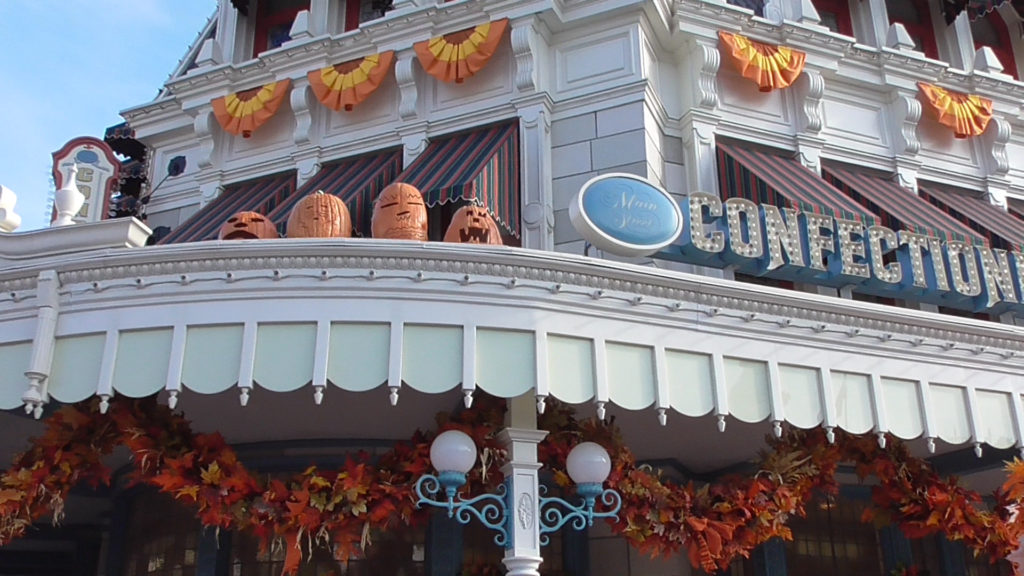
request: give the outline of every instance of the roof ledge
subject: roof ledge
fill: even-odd
[[[144,246],[152,232],[141,220],[132,217],[103,220],[98,222],[78,224],[17,233],[0,233],[0,269],[21,262],[49,256],[67,256],[86,253],[98,250],[118,248],[130,248]]]

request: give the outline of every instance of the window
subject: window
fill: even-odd
[[[764,0],[726,0],[729,4],[752,10],[757,16],[763,16],[764,4]]]
[[[944,571],[944,565],[952,567],[955,574],[961,574],[965,576],[1009,576],[1013,572],[1008,561],[1004,560],[994,564],[990,563],[987,555],[983,554],[976,557],[960,542],[943,542],[941,536],[931,536],[910,541],[914,563],[932,575],[940,575],[945,574],[949,571]]]
[[[793,540],[786,543],[787,574],[791,576],[818,576],[824,574],[839,576],[866,576],[883,574],[882,563],[877,533],[872,524],[861,522],[861,515],[867,503],[828,495],[821,495],[808,504],[806,518],[792,518],[790,524],[793,534]]]
[[[332,553],[323,546],[311,547],[311,552],[304,550],[304,557],[299,569],[299,576],[322,576],[330,574],[350,576],[369,576],[386,575],[421,576],[425,575],[423,529],[398,528],[385,531],[371,533],[371,545],[367,548],[365,557],[342,562],[334,559]],[[257,538],[246,532],[233,534],[232,541],[230,576],[278,576],[284,567],[285,551],[280,543],[262,549]]]
[[[854,33],[848,0],[814,0],[814,4],[821,20],[821,24],[836,33],[853,37]]]
[[[357,29],[363,23],[382,17],[386,11],[391,9],[392,5],[392,0],[346,0],[345,9],[345,21],[344,30],[349,31]]]
[[[1004,73],[1011,75],[1015,78],[1019,77],[1012,44],[1006,22],[998,11],[992,11],[986,15],[971,22],[971,28],[974,44],[976,50],[986,46],[990,47],[996,54],[1004,68]]]
[[[144,492],[132,500],[129,521],[128,539],[126,547],[128,551],[124,572],[124,576],[194,576],[196,572],[198,537],[201,528],[194,512],[168,495],[152,492]]]
[[[938,51],[928,0],[885,0],[890,23],[901,22],[915,43],[915,49],[924,53],[928,58],[939,59]]]
[[[309,0],[260,0],[256,7],[255,29],[253,49],[253,58],[263,52],[280,46],[291,39],[289,34],[293,23],[298,12],[309,9]]]

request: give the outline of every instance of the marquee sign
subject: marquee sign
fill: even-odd
[[[585,239],[595,246],[613,253],[629,256],[636,256],[653,254],[672,243],[683,230],[683,217],[677,203],[666,191],[643,178],[629,174],[614,173],[596,177],[585,183],[569,206],[570,221]]]
[[[78,169],[76,183],[79,190],[85,197],[85,202],[75,219],[76,222],[95,222],[106,218],[111,196],[118,183],[120,163],[108,144],[101,140],[91,137],[78,137],[69,141],[59,150],[53,153],[53,172],[56,190],[61,189],[70,177],[73,165],[77,165]],[[51,218],[56,219],[56,211]]]
[[[646,250],[661,243],[660,257],[706,266],[732,267],[743,273],[838,287],[852,287],[863,293],[918,301],[967,310],[1001,313],[1011,310],[1024,312],[1021,296],[1024,279],[1024,254],[997,249],[964,241],[943,241],[936,237],[787,208],[758,204],[743,198],[722,199],[716,195],[692,192],[683,203],[679,231],[674,233],[670,212],[661,202],[673,200],[663,190],[637,177],[614,176],[597,178],[584,185],[569,211],[574,227],[592,244],[613,253],[629,256],[653,253]]]

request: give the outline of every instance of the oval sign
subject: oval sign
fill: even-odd
[[[585,183],[569,206],[570,219],[575,229],[589,242],[600,249],[623,256],[639,256],[652,254],[669,245],[681,234],[683,226],[683,216],[678,205],[668,192],[644,178],[630,174],[614,173],[596,177]]]

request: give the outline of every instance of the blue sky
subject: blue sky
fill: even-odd
[[[69,140],[82,135],[102,138],[105,129],[122,121],[118,111],[150,101],[216,9],[216,0],[0,0],[0,182],[19,196],[15,210],[22,218],[21,231],[46,227],[50,218],[45,212],[50,186],[51,154]]]

